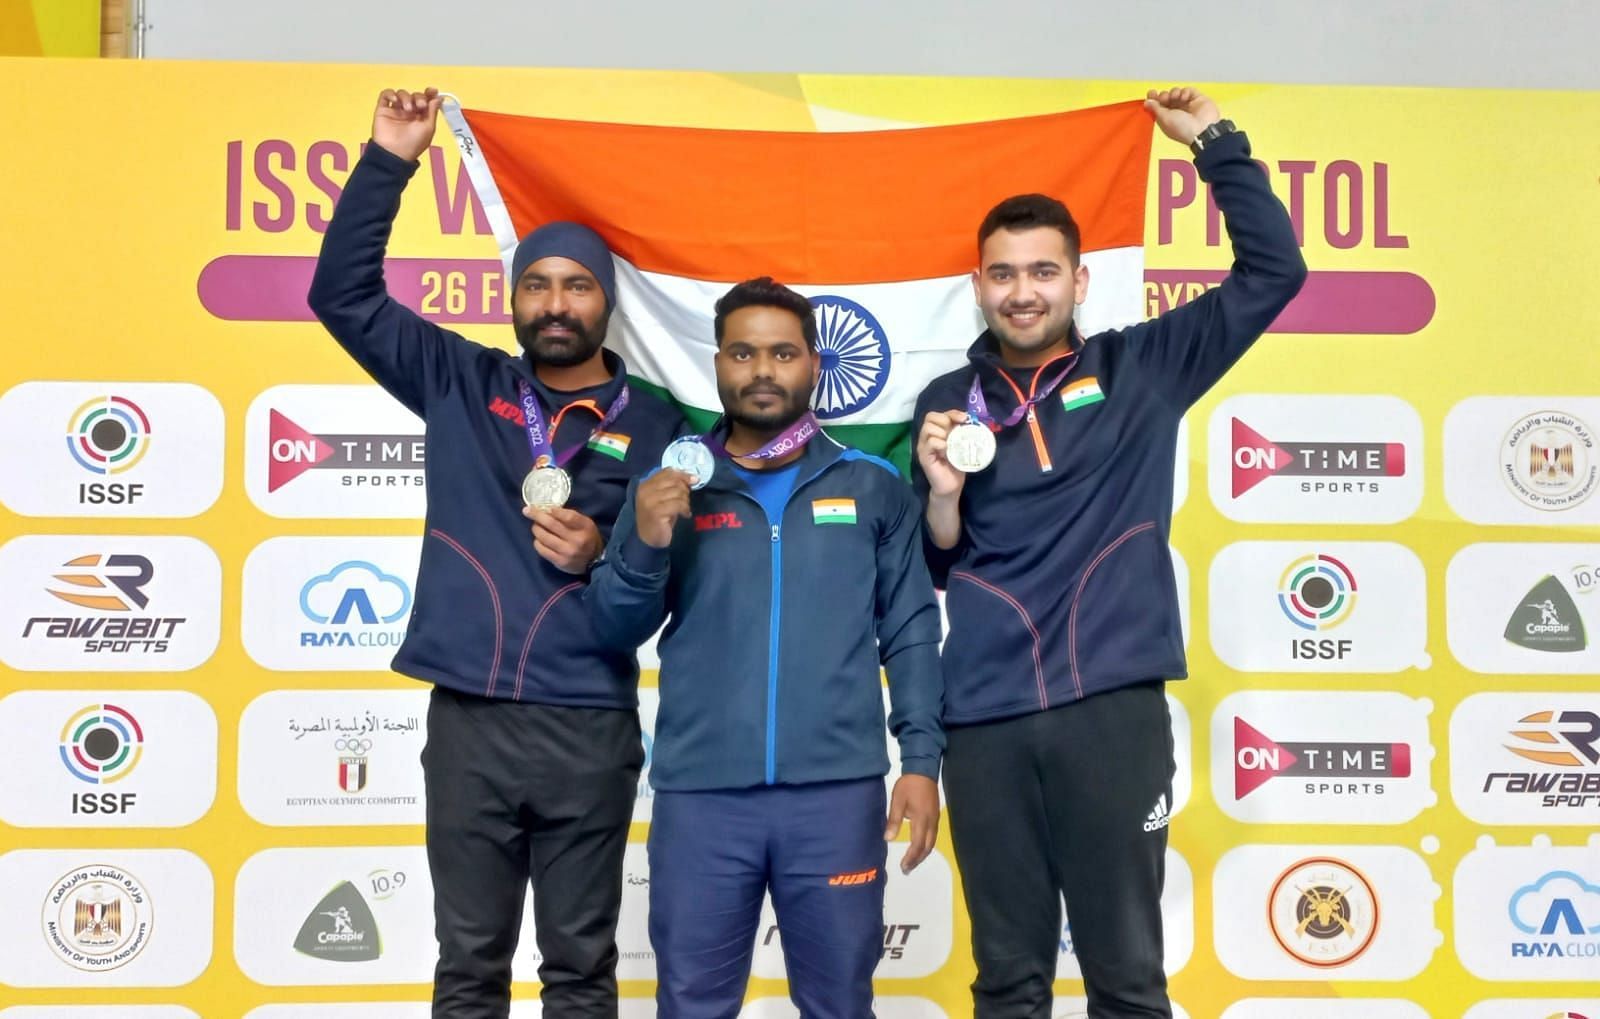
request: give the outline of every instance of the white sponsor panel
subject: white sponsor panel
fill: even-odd
[[[1213,874],[1214,944],[1220,961],[1231,973],[1248,980],[1409,980],[1425,970],[1444,936],[1435,927],[1434,905],[1441,893],[1425,862],[1412,851],[1393,846],[1245,845],[1226,853]]]
[[[1314,998],[1251,998],[1234,1003],[1222,1013],[1222,1019],[1281,1019],[1291,1016],[1295,1019],[1430,1019],[1429,1013],[1418,1004],[1398,999]]]
[[[638,789],[633,814],[633,822],[649,821],[653,814],[654,789],[650,784],[650,771],[653,761],[656,721],[660,700],[658,688],[641,686],[638,690],[639,707],[638,711],[645,759],[639,776]]]
[[[165,1005],[46,1005],[42,1006],[22,1006],[0,1009],[0,1019],[201,1019],[196,1013],[184,1007]]]
[[[245,485],[252,502],[269,515],[294,518],[421,518],[425,511],[425,447],[422,421],[376,385],[280,385],[265,390],[250,404],[245,423]]]
[[[1486,543],[1466,546],[1453,557],[1446,572],[1446,610],[1448,642],[1452,653],[1465,667],[1484,674],[1600,674],[1600,544],[1558,543]]]
[[[952,950],[953,898],[953,873],[948,861],[936,848],[909,876],[900,872],[899,861],[906,844],[894,843],[889,848],[883,920],[883,953],[874,976],[880,979],[925,977],[943,967]],[[752,973],[759,978],[783,979],[786,973],[776,917],[769,895],[764,901],[758,930]]]
[[[223,487],[224,416],[222,406],[209,391],[189,383],[27,381],[0,394],[0,433],[8,438],[0,447],[0,504],[21,515],[39,517],[192,517],[210,508],[219,496]]]
[[[248,814],[266,825],[293,826],[421,824],[425,821],[424,781],[420,757],[425,742],[429,691],[422,687],[404,690],[282,690],[260,695],[246,707],[240,719],[238,783],[239,800]]]
[[[1194,891],[1192,871],[1184,857],[1169,847],[1165,854],[1166,874],[1161,900],[1164,941],[1164,971],[1170,976],[1182,970],[1192,956],[1194,940]],[[1056,979],[1083,979],[1075,952],[1069,913],[1064,911],[1056,974]]]
[[[1471,1007],[1462,1019],[1587,1019],[1600,1015],[1600,997],[1565,998],[1515,999],[1498,999],[1481,1002]]]
[[[214,889],[211,872],[201,859],[188,851],[141,849],[67,849],[59,850],[17,850],[0,856],[0,883],[11,906],[0,919],[0,984],[40,988],[119,987],[176,987],[190,983],[206,969],[212,957]]]
[[[1219,807],[1233,819],[1251,823],[1401,824],[1439,801],[1429,782],[1435,750],[1430,743],[1428,721],[1433,703],[1392,692],[1332,691],[1243,691],[1225,697],[1211,718],[1211,787]]]
[[[1406,546],[1385,542],[1252,541],[1229,544],[1214,559],[1210,573],[1210,632],[1214,651],[1227,666],[1240,671],[1381,673],[1428,668],[1426,575],[1420,559]]]
[[[96,535],[23,535],[0,546],[0,586],[8,595],[0,609],[0,663],[22,671],[185,671],[203,664],[215,651],[220,637],[221,565],[212,548],[192,537]]]
[[[949,1019],[946,1012],[933,1002],[919,997],[890,997],[875,997],[873,1004],[873,1012],[877,1019]],[[739,1019],[801,1019],[801,1012],[788,997],[764,997],[750,1000],[739,1014]]]
[[[1412,405],[1397,397],[1384,395],[1249,394],[1227,398],[1214,411],[1208,423],[1208,489],[1213,502],[1228,519],[1253,523],[1290,523],[1385,524],[1407,520],[1420,506],[1423,488],[1421,419]]]
[[[1586,846],[1551,846],[1548,836],[1537,837],[1532,846],[1498,846],[1492,837],[1483,836],[1456,868],[1453,893],[1456,950],[1466,970],[1482,979],[1496,981],[1582,981],[1593,985],[1600,973],[1600,836],[1591,835]]]
[[[414,584],[421,553],[420,537],[276,537],[255,547],[245,561],[243,584],[242,637],[247,652],[259,664],[269,669],[293,671],[387,671],[405,636],[413,601]]]
[[[1451,788],[1454,801],[1464,815],[1482,824],[1573,825],[1600,828],[1600,693],[1485,693],[1469,696],[1458,705],[1450,720]]]
[[[1600,447],[1595,443],[1600,422],[1600,399],[1593,396],[1477,396],[1461,401],[1450,410],[1444,421],[1444,486],[1447,503],[1460,517],[1477,524],[1524,524],[1570,526],[1600,524]]]
[[[27,776],[27,780],[0,783],[0,821],[20,827],[180,827],[195,822],[211,808],[216,792],[218,723],[212,708],[196,694],[178,691],[27,691],[0,698],[0,775]]]
[[[425,849],[421,846],[371,846],[365,847],[270,849],[255,854],[242,865],[235,883],[235,902],[249,906],[235,910],[233,939],[235,958],[242,973],[258,983],[275,986],[431,983],[438,952],[433,928],[432,891]]]
[[[630,843],[625,850],[622,897],[616,937],[619,955],[617,977],[621,980],[656,980],[655,954],[649,940],[648,927],[649,893],[649,871],[646,847],[643,843]],[[512,959],[513,981],[536,981],[542,956],[537,943],[531,889],[524,902],[523,921],[517,949]]]

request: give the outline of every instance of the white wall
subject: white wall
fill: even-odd
[[[403,64],[837,72],[1035,77],[1585,89],[1600,89],[1595,40],[1600,38],[1600,0],[1099,0],[788,0],[194,0],[147,0],[147,57]]]

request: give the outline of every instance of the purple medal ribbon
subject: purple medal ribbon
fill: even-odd
[[[524,380],[518,380],[518,389],[534,468],[549,466],[563,467],[581,450],[585,448],[588,440],[614,422],[626,408],[630,400],[630,391],[626,382],[610,406],[585,439],[557,455],[553,450],[553,432],[546,429],[543,412],[532,386]]]
[[[1015,425],[1027,415],[1033,407],[1048,398],[1065,379],[1078,360],[1077,352],[1066,355],[1066,365],[1053,376],[1043,390],[1023,402],[1003,422],[996,422],[989,412],[987,402],[982,390],[980,377],[975,373],[967,398],[967,412],[969,419],[982,423],[997,432]]]
[[[813,413],[808,411],[791,426],[760,449],[751,453],[737,455],[737,459],[770,460],[780,458],[802,448],[819,433],[820,427]],[[714,455],[731,458],[735,456],[727,451],[721,438],[709,433],[701,439]]]

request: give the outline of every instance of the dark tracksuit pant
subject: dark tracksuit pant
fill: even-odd
[[[1160,906],[1174,770],[1170,716],[1162,682],[1120,688],[1060,707],[1015,718],[948,729],[944,779],[952,837],[972,926],[973,951],[981,974],[973,986],[976,1019],[1049,1019],[1063,928],[1060,899],[1064,894],[1074,947],[1086,983],[1090,1019],[1168,1017]]]
[[[422,755],[426,787],[427,850],[435,897],[436,934],[441,947],[434,985],[433,1017],[458,1019],[508,1016],[512,959],[517,944],[526,890],[531,879],[544,1013],[550,1019],[617,1016],[615,934],[620,907],[623,859],[644,754],[636,711],[562,707],[488,699],[435,686],[429,707],[427,743]]]
[[[704,792],[656,791],[649,839],[651,940],[658,960],[658,1019],[734,1019],[740,1011],[750,972],[764,892],[771,892],[792,998],[804,1019],[866,1019],[872,1015],[872,975],[882,953],[886,851],[883,830],[887,807],[882,778]]]

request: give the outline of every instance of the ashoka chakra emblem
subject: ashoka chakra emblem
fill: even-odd
[[[821,371],[814,402],[816,416],[825,420],[841,418],[861,411],[880,395],[889,375],[891,355],[887,337],[877,320],[860,304],[836,295],[821,295],[810,299],[816,313]]]

